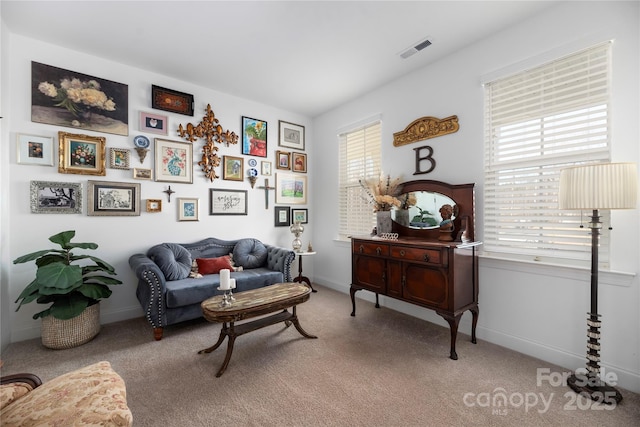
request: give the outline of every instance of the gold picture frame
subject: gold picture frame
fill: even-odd
[[[226,154],[223,158],[223,180],[243,181],[244,177],[244,161],[242,157],[226,156]]]
[[[162,200],[160,199],[147,199],[146,202],[146,211],[150,213],[157,213],[162,211]]]
[[[75,174],[106,176],[106,138],[63,132],[59,132],[59,158],[58,173]]]

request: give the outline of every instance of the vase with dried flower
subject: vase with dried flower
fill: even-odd
[[[369,201],[373,205],[373,209],[376,214],[376,234],[379,235],[386,233],[390,233],[392,229],[391,209],[395,207],[397,208],[401,206],[401,202],[397,197],[401,191],[400,177],[392,179],[390,175],[386,175],[381,172],[379,176],[372,178],[364,178],[359,181],[361,186],[364,190]]]

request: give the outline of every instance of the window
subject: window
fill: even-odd
[[[558,210],[559,170],[572,165],[608,161],[610,154],[610,43],[605,43],[508,77],[485,83],[485,178],[484,201],[485,206],[484,243],[486,252],[507,254],[511,257],[542,261],[550,259],[590,260],[591,237],[586,228],[580,229],[583,212]],[[604,226],[600,244],[601,262],[608,263],[609,232]],[[607,224],[609,211],[601,211],[602,221]]]
[[[339,238],[344,239],[351,235],[369,234],[375,225],[375,218],[372,207],[368,201],[363,195],[359,180],[379,175],[381,168],[381,123],[379,118],[362,125],[356,126],[339,134],[340,169],[339,184]]]

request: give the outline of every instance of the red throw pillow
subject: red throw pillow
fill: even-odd
[[[222,269],[226,269],[233,270],[229,255],[216,258],[195,258],[198,266],[198,272],[203,275],[212,274],[218,274]]]

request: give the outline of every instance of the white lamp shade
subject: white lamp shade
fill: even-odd
[[[559,201],[559,209],[632,209],[636,208],[637,201],[638,183],[637,168],[635,163],[599,163],[588,165],[563,169],[560,174]]]

